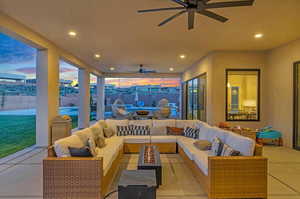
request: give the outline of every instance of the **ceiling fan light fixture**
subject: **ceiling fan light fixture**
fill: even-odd
[[[174,71],[174,69],[175,68],[171,67],[170,66],[169,71]]]
[[[111,70],[109,71],[114,71],[116,69],[113,67],[108,68]]]
[[[186,57],[186,55],[184,54],[182,54],[178,56],[182,59],[185,59]]]
[[[100,59],[101,57],[101,55],[97,53],[95,54],[94,55],[95,60],[96,59]]]
[[[259,39],[263,37],[264,35],[261,33],[256,33],[254,36],[254,38]]]
[[[77,33],[74,31],[72,30],[68,32],[68,35],[73,38],[77,36]]]

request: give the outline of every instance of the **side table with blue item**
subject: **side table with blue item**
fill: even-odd
[[[278,146],[282,146],[283,145],[282,138],[282,133],[278,131],[274,130],[273,130],[271,126],[267,126],[269,127],[262,128],[258,133],[257,131],[257,141],[259,144],[263,144],[266,143],[267,140],[271,140],[273,144],[275,142]]]

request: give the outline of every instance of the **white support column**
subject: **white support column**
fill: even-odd
[[[97,120],[102,120],[104,119],[105,107],[105,103],[104,105],[105,99],[105,92],[104,94],[105,88],[105,78],[103,77],[97,77]]]
[[[80,129],[85,128],[89,126],[90,118],[90,73],[83,69],[79,69],[79,107],[78,124],[78,128]]]
[[[37,53],[37,68],[36,72],[37,78],[37,105],[36,110],[37,108],[36,117],[36,145],[42,147],[48,146],[50,143],[50,128],[51,122],[54,117],[58,115],[59,99],[59,57],[55,51],[51,50],[39,50]]]

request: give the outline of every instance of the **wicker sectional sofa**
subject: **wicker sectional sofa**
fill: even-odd
[[[75,198],[103,198],[112,182],[117,171],[123,154],[126,153],[135,153],[139,151],[140,146],[150,143],[150,137],[151,137],[151,144],[158,146],[161,153],[179,153],[185,162],[190,168],[194,175],[199,181],[209,198],[267,198],[267,158],[262,157],[262,148],[250,139],[209,125],[200,121],[194,120],[108,120],[104,121],[99,121],[91,127],[73,133],[73,135],[57,141],[54,146],[49,147],[48,156],[43,162],[44,179],[44,199]],[[97,148],[97,156],[92,158],[85,158],[69,157],[67,147],[82,147],[90,136],[93,136],[93,132],[96,128],[103,129],[104,125],[116,132],[117,126],[131,125],[150,126],[151,130],[151,136],[145,136],[141,135],[137,136],[114,136],[106,139],[106,146],[100,149]],[[216,156],[212,156],[210,151],[200,151],[193,145],[194,139],[182,136],[176,136],[166,135],[165,130],[167,126],[172,127],[192,127],[201,129],[199,139],[203,139],[211,141],[215,136],[219,137],[222,141],[237,150],[241,152],[242,156],[228,157]]]

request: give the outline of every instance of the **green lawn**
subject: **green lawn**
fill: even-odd
[[[6,156],[14,153],[30,146],[34,145],[36,141],[36,137],[35,130],[36,132],[35,120],[35,116],[14,116],[8,115],[10,116],[0,116],[0,158],[2,158]],[[78,121],[77,116],[72,116],[72,126],[73,128],[77,127],[77,123]]]

